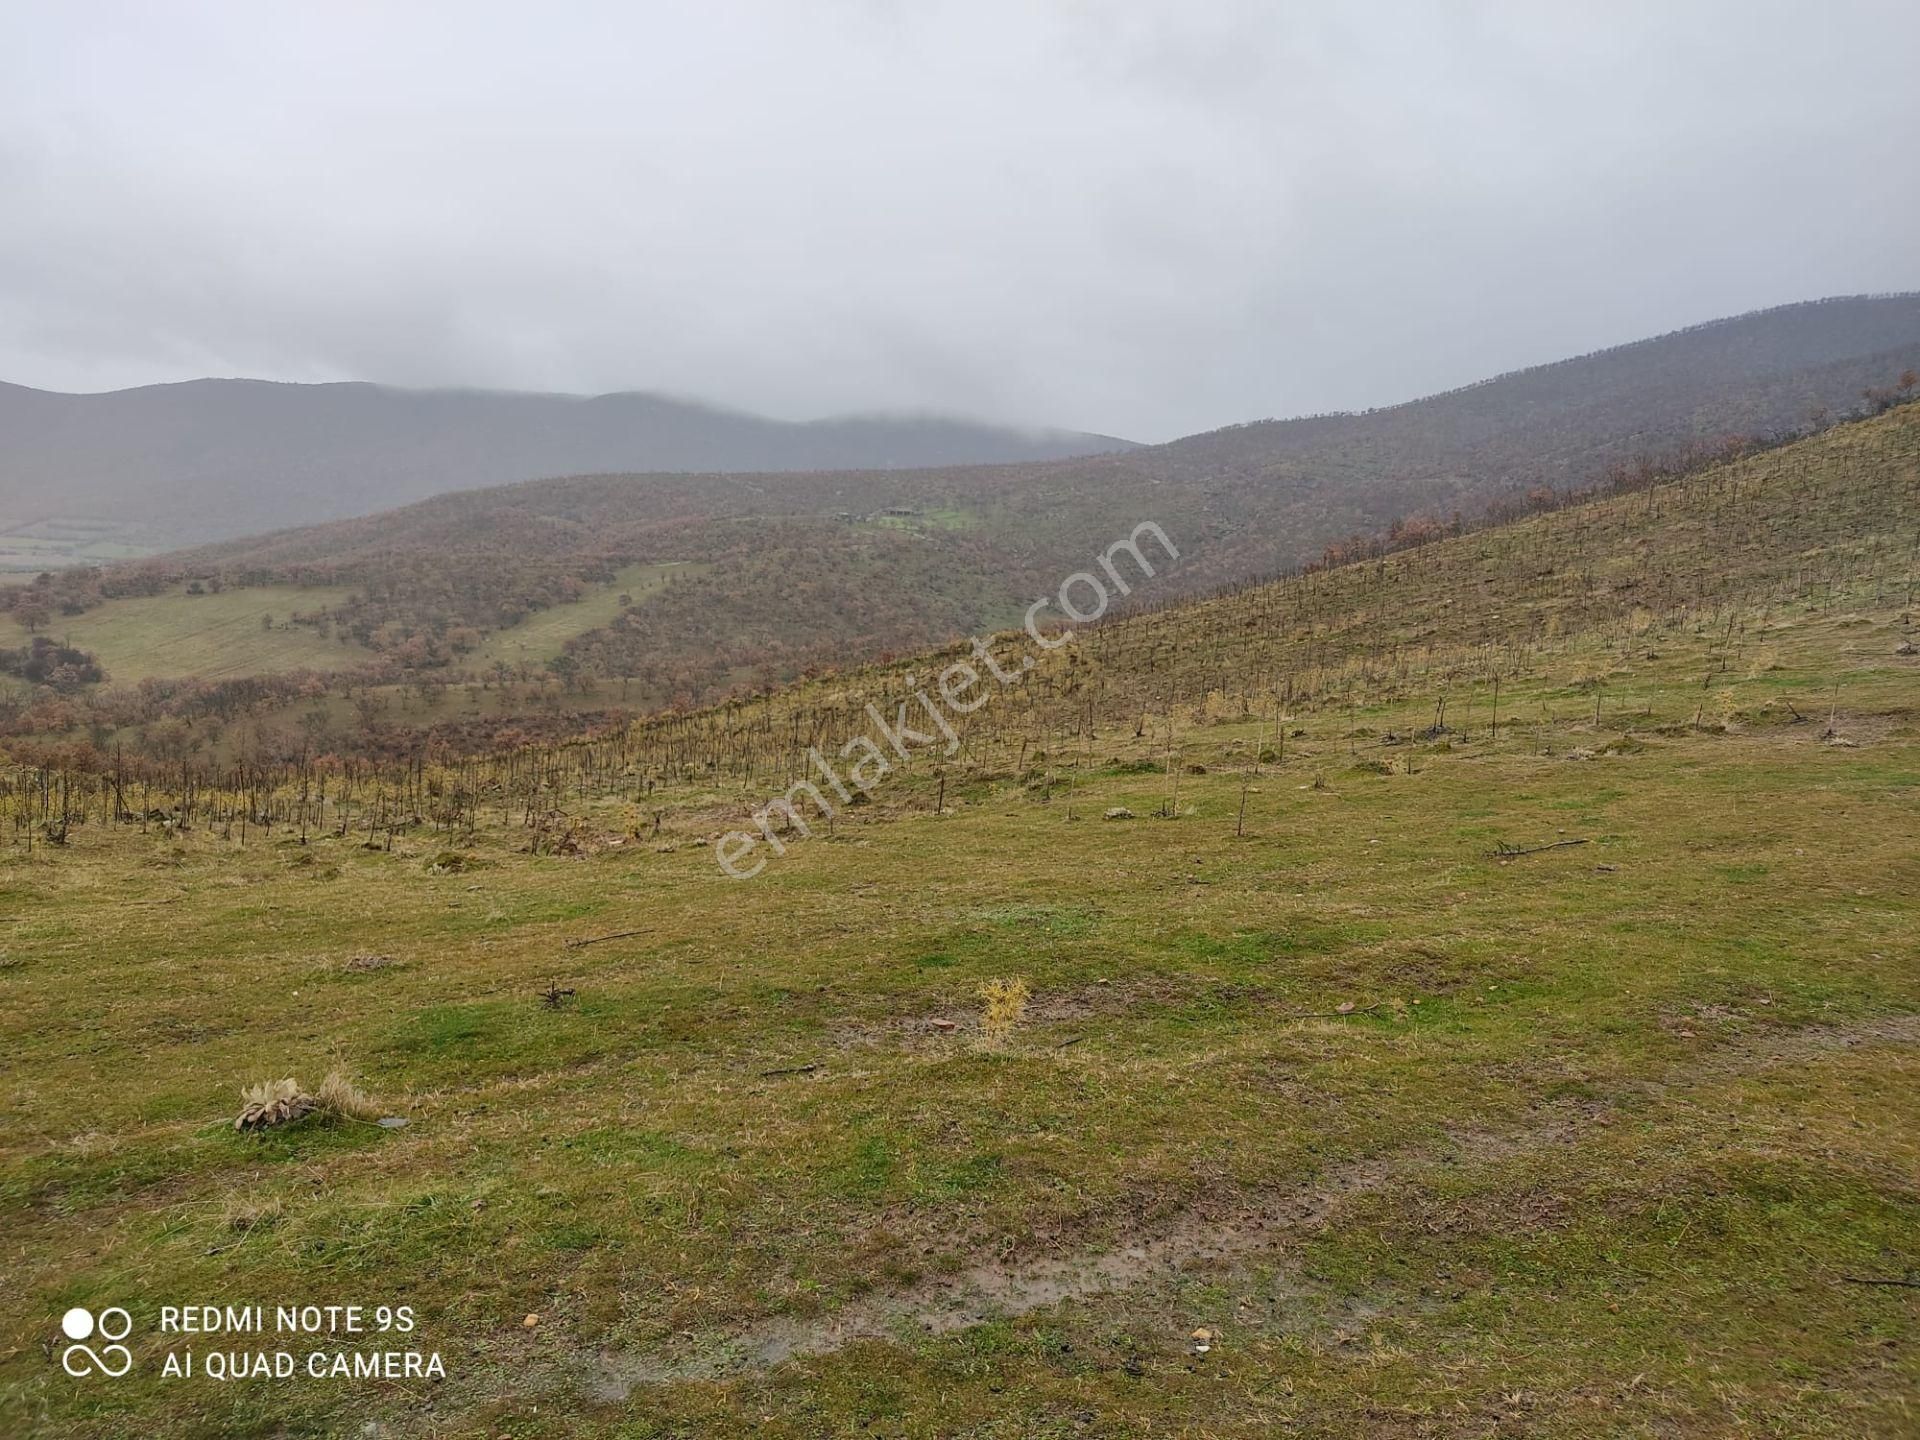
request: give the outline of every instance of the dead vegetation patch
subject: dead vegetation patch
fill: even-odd
[[[258,1083],[242,1089],[243,1108],[233,1124],[237,1131],[259,1131],[294,1124],[312,1116],[373,1124],[383,1123],[384,1108],[358,1088],[341,1070],[330,1070],[316,1091],[309,1093],[292,1077]]]

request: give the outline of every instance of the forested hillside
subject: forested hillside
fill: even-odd
[[[125,742],[163,714],[253,717],[284,738],[297,712],[304,739],[334,748],[365,743],[405,715],[485,741],[509,732],[514,716],[542,716],[539,733],[553,733],[557,714],[691,705],[1017,623],[1028,605],[1147,520],[1161,526],[1180,557],[1154,577],[1156,603],[1456,532],[1495,516],[1551,507],[1574,488],[1631,486],[1894,404],[1920,390],[1920,339],[1838,362],[1833,351],[1920,333],[1920,299],[1832,301],[1726,321],[1369,415],[1249,425],[1115,456],[956,470],[576,477],[441,496],[398,511],[101,570],[76,569],[0,593],[20,645],[39,632],[86,650],[89,633],[139,648],[132,664],[104,656],[107,684],[13,695],[11,728]],[[217,671],[156,670],[162,658],[206,651],[219,625],[230,652]],[[176,683],[135,696],[115,685],[146,677]],[[456,718],[437,702],[451,686],[466,705]],[[234,648],[233,624],[251,614],[257,629]],[[627,573],[655,577],[640,593],[618,582]],[[398,687],[424,686],[426,714]]]
[[[1329,545],[1415,515],[1445,522],[1536,491],[1594,484],[1615,468],[1739,438],[1752,441],[1806,428],[1920,384],[1920,295],[1806,304],[1725,321],[1369,414],[1252,424],[1114,455],[1018,466],[750,476],[590,477],[441,497],[401,512],[199,552],[178,563],[242,576],[357,582],[380,592],[369,613],[419,624],[498,624],[487,599],[500,584],[594,562],[696,560],[715,564],[698,597],[638,643],[671,659],[774,679],[823,660],[902,648],[1003,621],[1053,575],[1147,518],[1162,524],[1181,548],[1189,593],[1315,559]],[[633,674],[638,649],[615,634],[584,648],[607,674]],[[875,605],[898,611],[879,627],[859,625],[850,646],[829,617]],[[945,575],[939,596],[926,604],[929,573]]]

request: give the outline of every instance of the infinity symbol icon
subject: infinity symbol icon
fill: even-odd
[[[111,1378],[123,1377],[132,1366],[132,1356],[128,1347],[118,1344],[109,1344],[103,1347],[103,1353],[98,1354],[87,1344],[73,1344],[62,1353],[62,1365],[69,1375],[80,1377],[90,1373],[95,1369]],[[83,1356],[89,1364],[76,1365],[76,1356]],[[118,1368],[112,1362],[117,1356]]]

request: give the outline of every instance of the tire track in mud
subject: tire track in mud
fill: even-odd
[[[1295,1189],[1267,1193],[1225,1220],[1188,1210],[1153,1233],[1107,1250],[1018,1262],[989,1262],[893,1291],[864,1295],[828,1317],[769,1317],[730,1334],[665,1352],[603,1352],[588,1362],[581,1386],[597,1402],[621,1402],[640,1386],[729,1377],[773,1368],[790,1360],[829,1354],[855,1342],[938,1336],[1053,1306],[1173,1279],[1190,1268],[1235,1269],[1262,1257],[1280,1257],[1289,1239],[1324,1229],[1351,1200],[1418,1178],[1421,1171],[1439,1165],[1488,1164],[1577,1142],[1605,1105],[1558,1110],[1542,1122],[1505,1133],[1478,1131],[1449,1133],[1449,1145],[1412,1148],[1340,1164]],[[1692,1083],[1751,1073],[1871,1043],[1920,1044],[1920,1015],[1906,1015],[1844,1027],[1819,1026],[1743,1038],[1623,1089],[1622,1093],[1661,1094]]]

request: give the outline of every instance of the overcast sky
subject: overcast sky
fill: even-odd
[[[213,374],[570,390],[658,389],[790,417],[912,407],[1158,438],[1251,418],[1388,402],[1726,313],[1828,294],[1920,286],[1920,4],[1888,3],[1260,4],[1218,0],[810,0],[477,4],[49,3],[0,7],[0,379],[54,389],[94,390]]]

